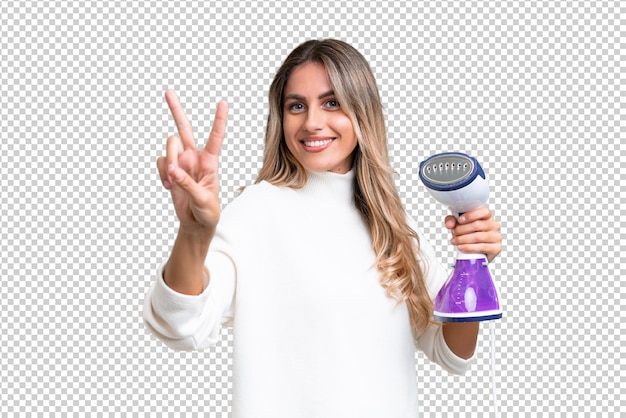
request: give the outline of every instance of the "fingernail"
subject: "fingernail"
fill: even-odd
[[[466,221],[466,217],[465,216],[461,216],[459,219],[460,222],[463,223]]]
[[[163,180],[163,185],[166,189],[170,189],[171,187],[171,183],[169,181],[165,180],[164,182]]]
[[[173,173],[174,172],[176,168],[174,164],[169,164],[167,167],[167,171],[170,173]]]

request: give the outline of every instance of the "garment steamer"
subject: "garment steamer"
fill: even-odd
[[[457,256],[453,271],[437,295],[434,302],[434,319],[443,322],[474,322],[500,319],[502,315],[498,293],[489,270],[486,254],[473,254],[463,253],[457,250]],[[485,173],[476,159],[463,153],[449,152],[434,155],[420,164],[419,175],[430,194],[438,201],[446,205],[457,219],[464,213],[478,208],[484,205],[488,198],[489,188]],[[496,415],[498,415],[495,387],[494,368],[493,325],[490,321],[491,339],[490,337],[493,400]]]
[[[498,319],[503,316],[500,308],[498,294],[489,270],[486,254],[468,254],[458,251],[454,270],[434,301],[434,319],[443,322],[472,322]],[[485,173],[476,159],[465,154],[452,152],[434,155],[421,163],[419,174],[421,180],[435,199],[448,206],[452,213],[457,219],[464,213],[479,208],[487,202],[489,188]]]

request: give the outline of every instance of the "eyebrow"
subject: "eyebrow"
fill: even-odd
[[[284,101],[291,100],[306,101],[306,97],[296,94],[289,94],[284,97]],[[323,98],[335,95],[334,91],[330,90],[318,96],[318,99],[323,99]]]

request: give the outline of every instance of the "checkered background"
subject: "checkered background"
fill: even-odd
[[[0,5],[0,222],[0,414],[5,416],[37,414],[154,414],[228,416],[231,381],[231,334],[226,329],[219,345],[199,354],[173,352],[146,332],[141,316],[143,298],[159,263],[168,253],[178,225],[168,196],[159,182],[155,161],[164,151],[165,140],[175,128],[162,95],[166,88],[176,89],[202,143],[208,134],[217,100],[227,98],[231,109],[221,169],[223,203],[232,200],[237,188],[253,181],[260,166],[268,87],[277,67],[291,49],[308,38],[336,37],[350,42],[366,56],[375,71],[386,110],[391,151],[402,196],[447,265],[454,257],[442,221],[447,211],[428,196],[417,178],[417,164],[432,153],[455,150],[469,152],[482,162],[492,185],[489,206],[501,222],[506,247],[492,269],[502,296],[504,318],[496,323],[496,384],[501,411],[508,416],[615,415],[626,413],[624,363],[624,199],[623,5],[616,1],[314,1],[99,2],[10,0]],[[481,332],[479,359],[467,376],[451,376],[430,364],[421,354],[416,354],[421,404],[425,416],[489,416],[492,402],[487,326]]]

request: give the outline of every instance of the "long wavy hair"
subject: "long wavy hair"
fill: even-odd
[[[325,67],[335,94],[342,109],[351,119],[357,138],[357,146],[354,152],[352,169],[355,173],[353,201],[369,229],[374,251],[377,256],[376,264],[381,276],[380,281],[388,296],[407,305],[412,328],[419,333],[432,321],[433,305],[426,287],[420,258],[418,234],[408,226],[405,210],[393,180],[394,171],[389,162],[386,131],[382,105],[374,76],[368,63],[358,51],[345,42],[332,39],[306,41],[289,54],[276,74],[269,91],[269,113],[266,126],[263,165],[256,182],[267,181],[276,185],[297,188],[303,187],[307,180],[306,172],[289,150],[286,144],[283,131],[284,90],[291,73],[298,66],[309,62],[320,63]]]

